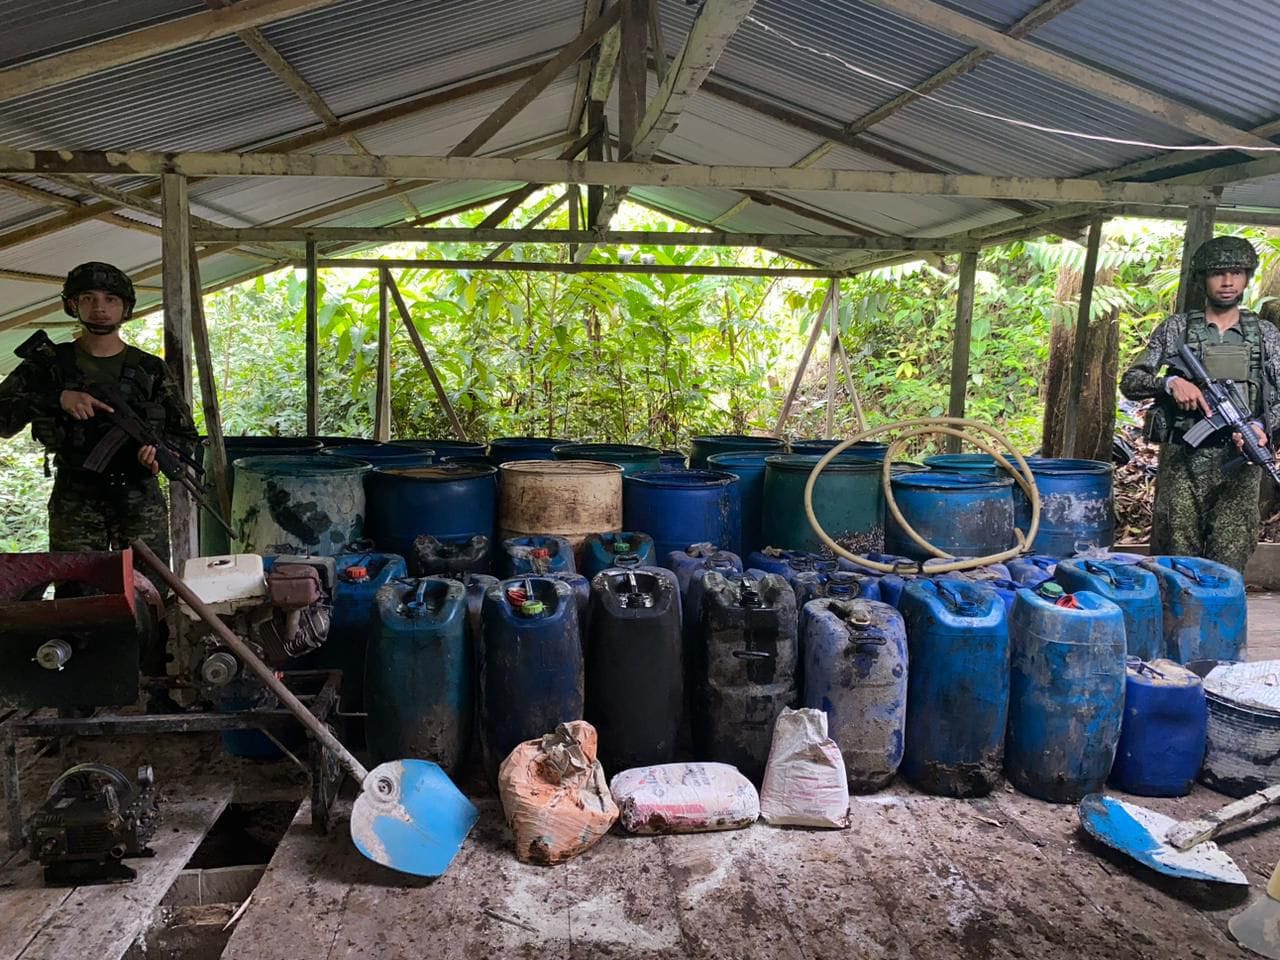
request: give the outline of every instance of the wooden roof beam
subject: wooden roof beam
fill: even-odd
[[[49,87],[118,66],[149,58],[183,47],[224,37],[243,29],[260,26],[332,5],[337,0],[240,0],[231,7],[194,14],[144,28],[64,52],[0,70],[0,102],[26,96]]]
[[[1235,127],[1225,121],[1106,73],[1023,40],[1014,38],[932,0],[866,0],[936,31],[962,39],[999,57],[1010,60],[1077,88],[1152,117],[1172,127],[1193,133],[1215,143],[1263,147],[1275,146],[1271,142]]]

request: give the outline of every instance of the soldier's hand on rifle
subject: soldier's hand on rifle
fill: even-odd
[[[85,391],[63,390],[60,396],[60,405],[64,411],[77,420],[86,420],[91,418],[99,411],[114,413],[113,408]]]
[[[1199,408],[1207,416],[1212,416],[1212,412],[1206,401],[1200,388],[1193,383],[1179,376],[1171,376],[1167,383],[1168,391],[1179,408],[1189,411]]]
[[[1249,425],[1253,430],[1257,438],[1258,445],[1267,446],[1268,440],[1265,432],[1261,426],[1252,421]],[[1233,433],[1233,439],[1239,452],[1243,452],[1244,448],[1244,441],[1242,436],[1239,432]]]
[[[150,469],[153,476],[159,473],[160,467],[156,457],[157,451],[157,447],[150,445],[139,447],[137,456],[139,463]]]

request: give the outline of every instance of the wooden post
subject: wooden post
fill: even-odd
[[[191,367],[192,317],[192,299],[189,208],[186,177],[176,174],[163,174],[161,179],[162,231],[162,270],[164,293],[164,347],[165,361],[178,384],[182,398],[190,407],[193,397],[193,383]],[[191,497],[180,484],[171,484],[169,489],[171,557],[172,568],[180,571],[186,560],[197,554],[196,520]]]
[[[468,440],[467,435],[444,389],[419,333],[414,324],[407,305],[390,270],[386,272],[386,286],[393,299],[412,342],[427,372],[437,396],[458,439]]]
[[[825,429],[822,437],[827,438],[833,437],[835,395],[836,361],[839,339],[839,322],[840,280],[831,280],[832,293],[829,310],[829,342],[827,372]]]
[[[318,344],[319,340],[318,323],[318,275],[316,242],[309,239],[306,243],[306,304],[305,337],[306,413],[306,429],[308,437],[319,435],[318,403],[319,398]]]
[[[863,431],[867,430],[867,425],[860,397],[842,339],[837,338],[837,346],[853,404],[858,430]]]
[[[213,479],[214,501],[221,511],[223,518],[229,521],[231,514],[231,489],[229,481],[225,441],[216,382],[211,355],[206,314],[204,310],[203,295],[198,258],[195,248],[190,248],[191,305],[192,335],[207,438],[210,471]]]
[[[578,230],[581,211],[580,186],[574,183],[568,189],[569,199],[569,208],[568,221],[570,230]],[[568,256],[571,261],[575,258],[578,247],[577,243],[570,243],[568,249]]]
[[[1104,219],[1096,216],[1090,223],[1077,320],[1069,379],[1069,390],[1064,415],[1064,427],[1062,448],[1058,455],[1068,458],[1076,457],[1076,438],[1085,372],[1085,358],[1092,307],[1093,292],[1095,284]]]
[[[588,130],[598,131],[596,135],[587,148],[587,160],[592,161],[603,161],[605,146],[608,136],[605,109],[605,105],[602,101],[590,100],[587,107],[587,118]],[[587,185],[587,224],[594,224],[603,205],[604,189],[602,185]]]
[[[656,75],[660,86],[665,80],[668,68],[664,46],[658,4],[658,0],[648,0],[648,9],[649,31]]]
[[[1195,285],[1191,271],[1191,263],[1194,252],[1204,242],[1213,237],[1216,207],[1212,205],[1196,205],[1189,208],[1186,224],[1181,264],[1181,276],[1176,303],[1176,312],[1183,312],[1196,309],[1202,309],[1204,305],[1204,291]]]
[[[618,159],[627,159],[631,154],[639,127],[644,117],[647,101],[647,72],[646,55],[648,36],[648,0],[619,0],[623,5],[621,20],[621,45],[619,54],[617,94],[618,98]]]
[[[964,417],[971,342],[975,280],[978,254],[975,249],[961,253],[958,279],[957,308],[950,379],[950,392],[948,415],[952,417]],[[960,452],[960,438],[948,437],[946,443],[948,452]]]
[[[374,439],[378,441],[386,441],[391,439],[390,408],[390,338],[388,302],[389,271],[383,266],[379,271],[379,330],[375,409],[375,418]]]
[[[831,305],[838,282],[833,279],[830,283],[826,294],[812,325],[809,338],[784,401],[779,417],[772,432],[774,437],[780,437],[788,417],[814,347],[822,331],[825,312]]]

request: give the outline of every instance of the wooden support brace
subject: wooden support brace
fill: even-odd
[[[836,281],[829,283],[827,292],[812,325],[809,338],[790,385],[777,421],[772,433],[775,438],[781,436],[815,345],[823,329],[823,321],[835,295]]]
[[[1069,458],[1075,457],[1077,429],[1085,375],[1084,365],[1092,308],[1093,293],[1095,285],[1104,219],[1098,216],[1090,224],[1074,342],[1069,381],[1069,388],[1064,419],[1063,448],[1057,455]]]
[[[949,417],[963,417],[965,412],[972,330],[972,317],[974,302],[976,270],[978,255],[976,251],[966,251],[961,255],[958,281],[957,306],[950,380]],[[948,437],[946,443],[948,452],[957,453],[960,449],[960,438]]]
[[[379,327],[375,405],[374,439],[383,443],[391,439],[390,408],[390,337],[388,301],[389,271],[383,266],[379,271]]]
[[[308,436],[316,436],[319,432],[319,371],[318,290],[318,275],[316,241],[309,239],[306,243],[305,371],[306,379],[306,428]]]
[[[213,367],[197,252],[193,247],[190,251],[191,303],[192,333],[212,477],[215,503],[219,506],[223,518],[229,520],[232,508],[232,492],[229,480],[228,465],[216,378]]]
[[[162,256],[165,311],[164,316],[164,359],[177,383],[182,398],[190,407],[193,397],[191,364],[192,320],[192,289],[190,267],[189,210],[186,178],[180,175],[166,173],[162,178],[161,206],[163,219]],[[174,569],[181,570],[184,562],[195,554],[197,542],[193,504],[189,492],[181,484],[172,484],[169,488],[171,560]]]
[[[384,267],[385,284],[393,299],[408,334],[431,381],[437,396],[457,438],[466,441],[468,437],[445,391],[419,333],[414,324],[408,307],[392,274]]]

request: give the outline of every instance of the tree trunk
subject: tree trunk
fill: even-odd
[[[1066,408],[1069,402],[1070,366],[1074,344],[1074,329],[1072,325],[1058,325],[1052,330],[1049,367],[1046,383],[1045,413],[1041,452],[1046,456],[1082,458],[1110,462],[1116,415],[1119,334],[1118,309],[1113,307],[1109,315],[1090,321],[1084,357],[1085,374],[1077,420],[1076,442],[1074,451],[1063,450]]]

